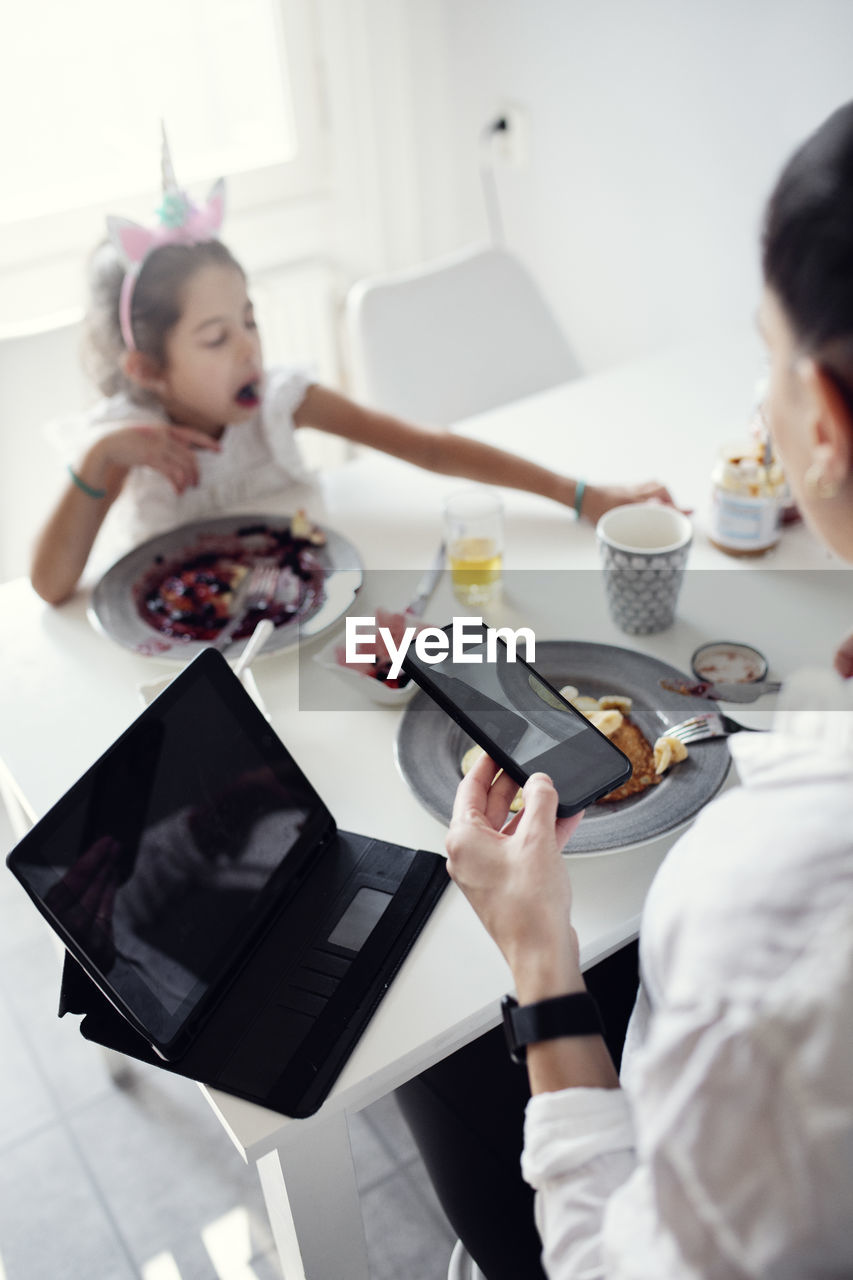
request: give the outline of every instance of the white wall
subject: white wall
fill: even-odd
[[[412,63],[420,129],[430,127],[429,97],[437,78],[433,58],[444,57],[447,94],[433,123],[450,122],[444,149],[424,133],[413,141],[422,160],[420,189],[446,196],[439,243],[424,225],[423,242],[431,253],[486,236],[486,224],[477,171],[477,139],[481,127],[505,99],[516,100],[530,111],[530,162],[525,170],[501,169],[498,179],[508,244],[522,256],[546,290],[583,364],[588,370],[616,363],[707,329],[749,321],[759,291],[756,247],[763,201],[787,153],[833,108],[853,95],[853,4],[840,0],[442,0],[444,52],[422,50]]]

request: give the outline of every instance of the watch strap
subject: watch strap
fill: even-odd
[[[506,1037],[510,1055],[516,1063],[526,1062],[526,1049],[529,1044],[570,1036],[599,1035],[605,1033],[597,1003],[589,993],[584,991],[565,994],[522,1006],[510,994],[504,997],[501,1006]]]

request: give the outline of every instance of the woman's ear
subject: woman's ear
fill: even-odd
[[[800,373],[812,397],[813,409],[810,430],[811,471],[829,496],[830,492],[837,493],[850,477],[853,470],[853,415],[846,399],[839,388],[837,377],[811,358],[801,362]]]
[[[164,386],[164,371],[161,365],[150,356],[136,350],[125,351],[122,361],[122,370],[125,376],[144,390],[157,394],[162,393]]]

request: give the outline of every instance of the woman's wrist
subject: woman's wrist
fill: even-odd
[[[576,958],[565,952],[561,954],[554,951],[547,954],[529,955],[518,959],[511,965],[519,1004],[528,1004],[560,995],[585,991],[585,983]]]

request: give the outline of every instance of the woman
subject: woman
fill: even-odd
[[[571,918],[571,889],[560,851],[578,819],[555,821],[557,794],[544,774],[529,779],[524,813],[504,827],[514,786],[483,759],[459,787],[447,845],[450,870],[511,966],[521,1006],[559,997],[552,1039],[531,1039],[526,1053],[532,1101],[527,1105],[522,1169],[537,1194],[536,1216],[549,1278],[767,1278],[851,1277],[853,1269],[853,697],[838,675],[826,670],[791,681],[771,734],[734,737],[731,747],[743,785],[707,807],[666,859],[649,892],[640,937],[642,987],[627,1035],[621,1084],[603,1038],[594,1033]],[[853,562],[853,102],[835,113],[789,161],[769,202],[764,235],[764,291],[759,321],[771,360],[769,411],[771,430],[799,507],[816,535],[841,557]],[[838,671],[849,676],[853,647],[839,649]]]

